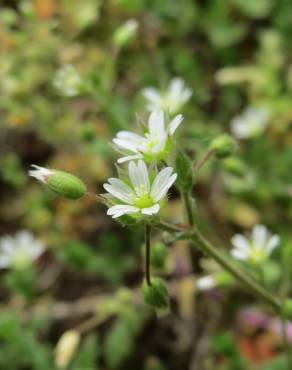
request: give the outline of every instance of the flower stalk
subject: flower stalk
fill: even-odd
[[[147,224],[145,226],[145,274],[147,285],[150,286],[152,285],[151,282],[150,266],[151,248],[151,226]]]

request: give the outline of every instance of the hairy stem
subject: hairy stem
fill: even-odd
[[[194,225],[194,218],[192,202],[191,195],[189,191],[183,191],[182,194],[183,199],[185,208],[186,209],[187,219],[188,222],[191,227],[195,226]]]
[[[147,285],[151,286],[150,266],[150,262],[151,236],[151,226],[149,225],[145,225],[145,249],[146,247],[145,254],[145,274]]]
[[[214,149],[209,149],[205,155],[201,160],[197,162],[194,168],[195,172],[198,172],[203,166],[213,155],[215,153]]]

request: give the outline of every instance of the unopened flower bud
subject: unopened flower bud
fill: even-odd
[[[118,28],[115,33],[113,37],[114,42],[118,47],[122,47],[126,45],[136,34],[138,27],[138,23],[135,19],[130,19]]]
[[[66,369],[70,363],[75,353],[80,341],[80,334],[75,330],[69,330],[62,335],[57,344],[55,351],[55,362],[56,366],[60,369]]]
[[[211,147],[215,152],[216,156],[219,158],[223,158],[227,157],[233,153],[236,147],[236,144],[234,140],[230,135],[226,134],[222,134],[214,139],[211,143]]]
[[[247,167],[245,163],[241,160],[239,158],[233,157],[229,157],[224,160],[223,165],[225,170],[230,173],[237,176],[243,176],[247,171]]]
[[[167,255],[167,247],[162,243],[156,243],[152,246],[151,255],[151,259],[150,261],[152,266],[158,269],[162,269],[164,266]]]
[[[86,191],[86,187],[84,183],[77,177],[69,173],[57,170],[48,169],[40,166],[32,165],[35,169],[29,171],[29,176],[31,176],[46,184],[48,187],[59,195],[66,198],[73,199],[79,199],[84,195]]]
[[[143,293],[145,302],[150,305],[156,308],[167,308],[169,305],[169,295],[168,290],[165,284],[162,279],[155,277],[151,279],[151,285],[149,285],[145,282],[143,286]]]

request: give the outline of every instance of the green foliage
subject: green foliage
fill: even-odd
[[[51,360],[50,352],[50,348],[46,345],[38,340],[36,332],[31,325],[23,325],[19,317],[16,313],[12,313],[2,312],[0,322],[0,338],[1,342],[0,359],[0,367],[9,370],[13,370],[23,368],[29,368],[35,370],[55,370]]]

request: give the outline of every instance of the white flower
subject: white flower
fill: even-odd
[[[170,81],[168,89],[164,92],[161,92],[155,88],[151,87],[147,87],[142,90],[142,95],[148,100],[147,109],[150,111],[161,109],[173,114],[177,112],[190,98],[192,94],[191,88],[186,87],[184,81],[180,78],[174,78]]]
[[[244,111],[242,115],[235,117],[231,122],[231,131],[234,136],[239,139],[246,139],[252,137],[258,136],[263,133],[267,125],[271,115],[270,111],[266,107],[257,108],[253,107],[249,107]]]
[[[0,239],[0,268],[7,268],[13,266],[20,267],[25,266],[39,257],[45,249],[43,244],[38,240],[34,238],[33,234],[28,231],[23,230],[18,232],[14,237],[9,236],[5,236]]]
[[[148,132],[143,136],[127,131],[122,131],[118,132],[116,138],[113,139],[114,144],[119,148],[133,154],[118,159],[118,163],[122,163],[131,160],[146,158],[144,160],[159,160],[164,159],[166,155],[167,155],[171,145],[171,138],[183,120],[183,116],[180,114],[174,117],[166,127],[165,122],[165,116],[162,110],[156,110],[150,114],[148,122]]]
[[[73,65],[68,64],[58,69],[54,77],[53,81],[53,85],[61,94],[65,96],[72,97],[79,95],[81,91],[82,85],[82,79],[79,73]]]
[[[198,290],[205,291],[212,289],[213,289],[217,286],[217,282],[215,278],[211,275],[207,275],[207,276],[202,277],[197,280],[197,286]]]
[[[150,180],[148,170],[143,160],[139,160],[137,165],[135,162],[131,161],[128,166],[129,182],[127,183],[117,178],[109,178],[108,183],[104,184],[104,189],[114,198],[113,202],[119,202],[108,209],[107,214],[115,218],[125,215],[142,215],[151,216],[158,213],[160,209],[160,203],[166,195],[169,189],[176,180],[177,174],[173,174],[173,170],[171,167],[167,167],[160,171],[154,179],[153,181]]]
[[[47,178],[50,176],[54,175],[54,171],[40,166],[35,165],[31,165],[31,167],[35,168],[35,170],[29,170],[29,176],[33,177],[42,182],[46,184],[47,182]]]
[[[245,236],[238,234],[234,235],[231,241],[234,247],[231,251],[232,256],[237,259],[242,260],[248,261],[254,264],[259,264],[266,260],[275,248],[279,245],[280,241],[280,237],[277,235],[271,235],[267,229],[265,225],[256,225],[253,229],[250,238],[246,238]]]

